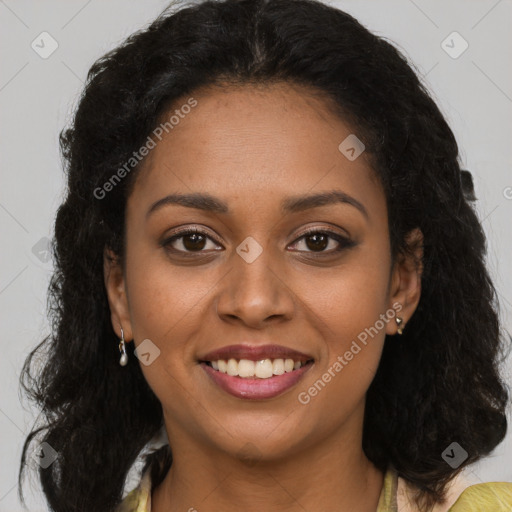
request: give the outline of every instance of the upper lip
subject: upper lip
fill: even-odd
[[[199,361],[208,361],[227,360],[232,358],[237,360],[244,359],[255,361],[266,359],[291,359],[303,362],[313,359],[313,357],[293,349],[274,344],[260,345],[236,344],[238,345],[231,345],[216,349],[204,355],[199,357]]]

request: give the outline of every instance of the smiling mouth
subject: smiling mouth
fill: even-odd
[[[313,358],[305,361],[289,358],[263,359],[255,361],[247,359],[239,359],[231,358],[229,359],[222,359],[211,361],[199,361],[199,363],[210,367],[217,372],[226,374],[232,377],[238,377],[242,379],[267,379],[287,373],[292,373],[306,366],[311,366],[314,362]]]

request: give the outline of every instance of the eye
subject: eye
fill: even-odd
[[[165,239],[160,245],[173,252],[185,253],[204,252],[211,250],[219,250],[223,248],[212,238],[205,232],[196,228],[190,228],[184,229]]]
[[[320,230],[308,230],[289,247],[300,252],[329,253],[338,252],[346,248],[353,246],[355,243],[346,237],[332,231]]]
[[[332,231],[314,229],[303,233],[290,247],[291,249],[299,252],[322,253],[329,254],[339,252],[344,249],[356,244],[348,238]],[[222,250],[222,246],[206,232],[197,228],[187,228],[179,231],[164,240],[161,245],[171,252],[184,254],[188,254]]]

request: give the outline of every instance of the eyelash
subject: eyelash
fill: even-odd
[[[296,240],[290,245],[295,245],[302,239],[315,234],[318,235],[324,235],[336,241],[339,245],[336,249],[327,251],[299,251],[297,252],[310,254],[316,257],[320,257],[323,255],[329,255],[334,253],[338,253],[355,245],[354,241],[333,231],[315,228],[310,228],[300,234]],[[176,232],[172,236],[165,239],[161,244],[161,246],[174,253],[184,254],[192,256],[204,252],[203,250],[195,251],[188,251],[178,250],[170,247],[172,243],[188,235],[195,234],[203,235],[204,236],[218,245],[222,245],[212,237],[210,234],[199,228],[186,228]]]
[[[316,228],[309,228],[301,233],[297,238],[291,245],[295,245],[299,241],[309,236],[314,235],[324,235],[334,240],[338,243],[338,248],[325,251],[298,251],[302,253],[307,253],[315,256],[316,257],[320,257],[323,255],[330,255],[336,253],[338,253],[355,245],[355,242],[347,237],[335,232],[329,230]]]

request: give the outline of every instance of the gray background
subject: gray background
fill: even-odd
[[[18,378],[21,366],[28,353],[50,330],[45,316],[46,291],[51,267],[44,254],[45,237],[51,237],[54,216],[63,194],[63,177],[58,149],[58,133],[69,120],[87,72],[94,60],[119,43],[133,31],[146,25],[165,7],[166,1],[90,0],[44,1],[0,0],[0,39],[1,57],[0,80],[0,160],[1,164],[0,215],[1,262],[0,269],[0,311],[2,328],[0,370],[0,511],[16,512],[22,509],[17,499],[16,482],[22,443],[35,417],[27,403],[21,404],[18,389]],[[406,53],[424,77],[457,137],[464,165],[473,172],[478,199],[477,208],[489,241],[488,263],[499,292],[504,326],[512,333],[512,270],[510,264],[512,249],[511,225],[512,209],[511,133],[512,89],[511,1],[481,0],[434,1],[418,0],[384,1],[353,0],[330,2],[352,14],[371,30],[395,43]],[[507,438],[490,457],[466,471],[473,481],[512,480],[512,429]],[[31,48],[32,40],[42,46],[39,35],[46,30],[58,43],[58,49],[45,60]],[[33,495],[27,485],[28,501],[31,511],[47,510],[33,477]],[[465,43],[457,36],[447,39],[449,56],[441,43],[455,30],[470,46],[456,58]],[[505,368],[508,384],[512,383],[512,365],[509,357]],[[50,39],[45,39],[44,49],[50,49]]]

